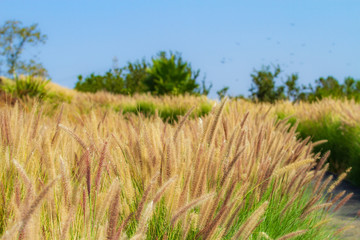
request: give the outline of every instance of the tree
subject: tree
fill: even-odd
[[[125,93],[124,84],[124,80],[122,76],[122,69],[115,69],[114,71],[110,70],[103,75],[96,75],[93,73],[89,76],[87,76],[84,80],[81,74],[78,77],[78,81],[75,86],[75,89],[82,92],[92,92],[94,93],[98,91],[105,91],[120,94],[118,93],[123,94]]]
[[[141,62],[139,61],[133,62],[135,63],[128,62],[127,66],[124,68],[125,72],[125,84],[126,92],[131,95],[135,93],[141,93],[146,91],[146,87],[144,84],[145,80],[147,79],[149,75],[147,70],[149,66],[149,65],[144,58]]]
[[[226,96],[229,89],[229,88],[230,87],[226,86],[224,87],[218,91],[217,90],[217,95],[218,95],[220,99],[222,99]]]
[[[161,95],[167,94],[176,95],[181,94],[188,93],[192,94],[197,92],[199,85],[196,81],[200,73],[200,70],[192,71],[191,65],[188,62],[184,61],[179,53],[175,53],[170,52],[170,56],[167,56],[166,52],[163,51],[158,54],[157,58],[152,58],[152,65],[147,71],[149,75],[144,82],[147,88],[152,94]]]
[[[10,75],[21,73],[26,73],[32,75],[47,75],[47,71],[45,69],[41,64],[37,63],[33,60],[26,61],[21,59],[22,54],[25,47],[29,46],[35,46],[41,43],[44,44],[47,38],[47,36],[41,33],[39,29],[37,23],[27,27],[23,26],[21,21],[6,21],[4,25],[0,29],[0,55],[4,56],[6,64],[8,68],[7,73]]]
[[[355,79],[351,77],[346,77],[344,81],[344,89],[346,96],[352,96],[358,94],[360,89],[358,89],[357,83]]]
[[[353,99],[356,101],[360,101],[360,80],[356,80],[352,77],[348,77],[344,79],[344,83],[342,85],[335,77],[329,76],[325,78],[321,76],[319,79],[315,80],[315,84],[314,88],[310,83],[308,86],[302,86],[302,91],[300,91],[298,95],[298,99],[311,102],[322,99],[328,97],[337,98],[344,99],[342,98]]]
[[[262,66],[262,70],[254,70],[254,74],[251,74],[253,84],[249,90],[251,93],[251,98],[258,101],[263,102],[269,102],[273,103],[277,100],[280,100],[285,98],[284,92],[285,86],[275,87],[275,81],[278,77],[281,72],[280,66],[273,66],[274,72],[270,72],[270,66]]]
[[[299,99],[300,88],[298,87],[297,82],[298,78],[298,74],[293,74],[289,76],[288,76],[286,81],[285,84],[287,90],[286,91],[287,99],[295,101]]]
[[[308,94],[308,96],[307,100],[309,101],[313,101],[327,97],[341,98],[345,96],[344,90],[345,86],[339,83],[338,80],[331,76],[329,76],[326,78],[320,77],[319,79],[315,80],[315,89],[311,86],[309,86],[312,91]]]
[[[170,52],[170,56],[167,56],[165,52],[160,52],[157,57],[153,58],[151,63],[146,62],[144,58],[142,61],[128,62],[126,66],[121,68],[117,67],[117,59],[113,58],[113,69],[108,71],[105,75],[98,75],[92,74],[84,79],[80,74],[78,77],[78,81],[76,84],[75,89],[79,91],[89,92],[106,91],[116,93],[133,95],[135,93],[144,93],[149,92],[156,95],[162,95],[166,94],[175,95],[188,93],[191,94],[197,94],[207,95],[211,89],[212,85],[207,86],[205,82],[205,76],[202,82],[201,88],[196,81],[201,71],[192,71],[191,65],[187,62],[183,61],[179,53],[174,54]]]
[[[206,84],[205,77],[204,77],[201,83],[201,90],[200,88],[198,92],[200,95],[204,95],[207,96],[210,92],[213,86],[213,85],[211,82],[208,87]]]

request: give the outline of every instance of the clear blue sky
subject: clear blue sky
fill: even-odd
[[[252,1],[170,0],[113,0],[94,1],[88,0],[22,0],[0,0],[0,23],[13,19],[22,21],[26,25],[38,23],[42,32],[49,36],[46,44],[35,49],[27,49],[26,55],[35,54],[48,70],[53,81],[68,87],[73,88],[79,74],[102,73],[111,68],[113,56],[119,59],[119,66],[123,66],[129,61],[133,61],[144,57],[148,60],[161,50],[180,51],[184,59],[190,61],[193,67],[201,70],[202,76],[206,73],[206,80],[213,83],[213,88],[209,97],[216,97],[216,91],[225,86],[230,86],[230,94],[247,94],[251,84],[250,75],[254,69],[258,69],[265,64],[280,64],[284,72],[283,77],[292,73],[298,73],[300,84],[307,84],[322,76],[332,75],[341,81],[348,75],[360,80],[360,0],[276,0]]]

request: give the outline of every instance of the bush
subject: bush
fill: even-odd
[[[129,62],[128,63],[126,67],[124,68],[125,74],[124,72],[125,86],[126,90],[125,91],[127,94],[132,95],[135,93],[141,93],[146,92],[146,87],[144,83],[147,77],[148,77],[148,73],[147,70],[149,65],[143,58],[142,62],[137,61],[133,63]]]
[[[316,120],[303,120],[299,121],[298,126],[296,130],[299,138],[304,139],[310,135],[312,141],[328,140],[327,142],[317,146],[312,150],[316,153],[319,152],[324,153],[330,150],[331,152],[329,159],[328,157],[329,167],[329,171],[330,171],[336,174],[340,174],[350,167],[353,167],[347,179],[357,186],[360,186],[360,161],[359,163],[360,153],[359,137],[360,135],[360,126],[351,126],[344,123],[340,120],[329,115],[325,115]],[[293,126],[297,120],[297,119],[293,117],[288,120]],[[281,113],[277,113],[280,120],[285,118],[285,114]]]
[[[115,67],[113,71],[111,69],[103,75],[95,75],[94,73],[84,79],[81,74],[78,77],[78,81],[75,86],[76,90],[84,92],[90,92],[94,93],[98,91],[104,91],[119,94],[125,94],[132,95],[136,93],[144,93],[149,92],[155,95],[177,95],[186,93],[207,95],[213,85],[206,86],[204,78],[202,81],[201,87],[196,81],[201,71],[193,71],[190,64],[182,59],[179,53],[174,54],[170,52],[170,57],[164,52],[160,52],[157,57],[153,58],[151,64],[147,63],[144,59],[142,61],[128,62],[127,66],[120,68]]]
[[[249,90],[251,94],[250,98],[255,101],[264,102],[269,102],[273,103],[277,100],[285,99],[284,90],[284,86],[275,87],[275,82],[281,72],[280,66],[274,66],[274,72],[270,72],[270,66],[263,66],[260,71],[254,70],[254,72],[251,76],[253,84]]]
[[[179,53],[175,53],[170,52],[170,57],[167,56],[166,52],[160,52],[157,58],[152,58],[152,65],[148,71],[149,75],[145,82],[147,88],[152,94],[161,95],[168,94],[175,95],[189,93],[195,93],[199,86],[199,85],[196,81],[199,75],[200,71],[198,70],[193,72],[191,66],[188,62],[184,61]]]
[[[155,113],[156,105],[150,102],[140,101],[138,102],[137,102],[135,106],[126,106],[122,109],[123,113],[123,114],[130,113],[134,113],[136,114],[141,113],[145,115],[147,117],[153,116]]]
[[[14,97],[22,99],[29,97],[31,98],[35,98],[42,99],[46,97],[48,93],[46,87],[50,80],[44,80],[40,78],[36,78],[31,76],[27,76],[24,78],[20,78],[16,77],[14,83],[15,84],[6,84],[2,86],[3,90],[4,90],[8,93],[11,93]]]
[[[339,83],[338,80],[331,76],[325,78],[321,77],[315,81],[314,87],[310,84],[307,86],[302,85],[301,87],[297,85],[298,78],[298,74],[291,74],[282,85],[276,86],[276,80],[279,79],[280,73],[282,72],[279,66],[273,66],[273,73],[270,66],[263,66],[261,70],[254,70],[254,74],[251,74],[252,81],[252,85],[249,90],[252,94],[248,97],[254,101],[275,103],[273,102],[284,99],[295,101],[299,101],[299,100],[312,102],[330,97],[338,99],[355,99],[356,101],[360,101],[360,80],[355,80],[354,78],[350,77],[345,78],[344,84]],[[220,89],[219,93],[221,93]]]
[[[306,100],[312,102],[318,99],[322,99],[328,97],[339,98],[343,98],[347,95],[344,91],[344,86],[339,83],[338,80],[331,76],[329,76],[326,78],[320,77],[319,79],[315,81],[315,88],[311,87],[313,86],[308,86],[311,91],[311,92],[307,94]]]
[[[82,92],[90,92],[94,93],[98,91],[105,91],[113,93],[126,93],[126,90],[124,88],[124,80],[122,76],[121,77],[122,71],[121,69],[115,69],[114,71],[110,70],[106,72],[104,76],[100,75],[96,75],[93,73],[89,76],[84,79],[83,79],[82,75],[78,75],[78,81],[75,86],[75,89]]]
[[[51,104],[51,108],[55,109],[59,105],[64,102],[71,103],[73,97],[69,95],[62,91],[59,91],[52,89],[51,85],[49,86],[50,80],[43,80],[42,78],[30,76],[22,76],[15,78],[15,80],[6,79],[2,82],[0,82],[0,101],[5,102],[12,105],[15,104],[16,100],[20,99],[24,100],[28,98],[35,98],[39,100],[45,101]]]
[[[136,114],[142,114],[146,117],[154,116],[156,112],[161,119],[165,122],[172,123],[178,122],[179,116],[184,116],[190,108],[190,106],[182,106],[162,105],[158,105],[154,103],[150,102],[142,101],[137,101],[135,105],[121,105],[114,108],[115,111],[119,111],[125,114],[129,113]],[[200,103],[197,108],[192,112],[191,117],[201,117],[207,115],[211,111],[212,105],[208,103]]]

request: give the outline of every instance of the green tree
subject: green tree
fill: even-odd
[[[205,76],[201,83],[201,89],[199,89],[198,93],[202,95],[203,95],[207,96],[210,92],[213,86],[212,82],[211,84],[210,82],[209,86],[206,85]]]
[[[287,99],[295,101],[299,99],[300,88],[297,84],[298,76],[298,74],[293,74],[289,76],[288,76],[286,81],[285,83],[286,89],[286,93]]]
[[[78,81],[75,86],[75,89],[79,91],[90,92],[105,91],[122,94],[127,94],[131,95],[135,93],[142,93],[149,92],[158,95],[170,94],[174,95],[187,93],[194,94],[200,94],[207,95],[211,89],[212,85],[207,86],[205,82],[205,76],[202,82],[202,86],[200,87],[196,80],[198,78],[200,71],[192,71],[191,65],[187,62],[183,61],[179,53],[174,54],[170,52],[170,56],[168,57],[165,52],[160,52],[157,57],[153,58],[151,63],[147,63],[144,58],[142,61],[128,62],[126,66],[122,68],[117,67],[117,58],[113,58],[113,69],[108,71],[105,75],[95,75],[94,73],[84,79],[81,74],[78,77]]]
[[[30,46],[35,46],[41,43],[45,43],[47,36],[41,33],[39,29],[37,24],[32,24],[34,25],[24,27],[20,21],[6,21],[4,25],[0,29],[0,53],[5,59],[6,64],[8,68],[7,73],[10,75],[12,75],[20,73],[24,73],[32,75],[40,75],[42,76],[47,75],[47,71],[41,64],[37,63],[33,60],[27,61],[21,59],[21,57],[25,47]]]
[[[284,99],[285,97],[284,93],[285,87],[283,86],[275,87],[275,81],[278,77],[281,72],[280,66],[273,66],[274,70],[271,72],[270,66],[262,66],[261,70],[254,70],[254,74],[251,74],[252,82],[251,88],[248,90],[252,93],[250,97],[252,100],[263,102],[270,102],[272,103],[278,100]]]
[[[340,98],[355,99],[356,101],[360,101],[360,81],[350,77],[345,78],[343,84],[339,83],[337,79],[331,76],[325,77],[320,77],[319,79],[315,80],[315,84],[314,88],[310,83],[308,86],[303,86],[299,94],[299,99],[312,102],[318,100],[328,97],[336,98]]]
[[[78,75],[78,81],[75,86],[75,89],[82,92],[90,92],[105,91],[119,94],[123,94],[127,92],[126,91],[124,87],[124,80],[122,76],[122,69],[117,69],[113,70],[110,70],[103,75],[96,75],[93,73],[89,76],[87,76],[84,80],[82,75]]]
[[[149,74],[147,70],[149,68],[149,64],[143,59],[140,63],[140,61],[133,62],[135,63],[128,62],[127,66],[124,68],[125,72],[124,75],[126,92],[131,95],[135,93],[141,93],[146,91],[146,87],[144,83],[145,81],[149,76]]]
[[[221,99],[222,99],[226,96],[229,89],[229,88],[230,87],[226,86],[224,87],[218,91],[217,92],[218,97]]]
[[[327,97],[341,98],[346,96],[346,93],[344,93],[344,85],[340,84],[338,80],[331,76],[329,76],[326,78],[320,77],[319,79],[315,80],[315,88],[313,88],[310,84],[309,86],[310,92],[307,97],[307,100],[312,102],[313,101]]]
[[[360,93],[358,88],[356,87],[360,87],[360,86],[357,86],[357,83],[355,79],[351,77],[346,77],[344,81],[344,89],[346,96],[352,96],[356,95]]]
[[[156,58],[152,58],[152,65],[147,71],[149,75],[144,82],[147,88],[152,94],[161,95],[168,94],[175,95],[187,93],[193,94],[197,92],[199,85],[196,81],[200,73],[200,70],[192,71],[191,65],[188,62],[184,61],[179,53],[175,53],[170,52],[170,56],[167,56],[166,52],[161,51]]]

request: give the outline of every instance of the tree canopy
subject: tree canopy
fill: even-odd
[[[201,85],[197,80],[200,74],[200,70],[193,70],[190,63],[183,60],[180,53],[167,53],[162,51],[152,58],[151,63],[146,62],[144,58],[142,61],[128,62],[126,67],[120,68],[114,68],[115,75],[111,70],[104,75],[95,75],[94,73],[84,79],[81,75],[78,78],[75,88],[80,91],[96,92],[101,90],[116,93],[127,94],[142,93],[149,92],[154,95],[176,95],[188,93],[189,94],[202,94],[207,95],[213,85],[206,86],[205,79],[202,80]],[[113,87],[114,83],[117,87]]]
[[[26,74],[40,76],[46,76],[47,72],[41,63],[37,63],[34,59],[26,60],[22,59],[22,55],[25,48],[29,46],[35,46],[39,44],[43,44],[46,42],[47,36],[41,33],[38,27],[38,24],[34,24],[29,26],[23,26],[21,21],[10,20],[6,21],[4,25],[0,27],[0,55],[4,57],[7,69],[6,73],[11,76],[15,74]]]

